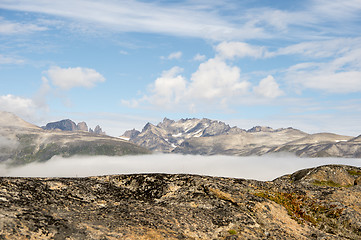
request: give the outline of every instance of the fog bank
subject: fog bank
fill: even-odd
[[[87,156],[77,156],[69,158],[64,158],[56,156],[44,163],[33,163],[20,167],[12,168],[8,168],[3,164],[0,165],[0,176],[27,177],[80,177],[100,175],[121,174],[146,173],[180,173],[241,178],[261,180],[272,180],[280,176],[305,168],[313,167],[328,164],[343,164],[361,167],[361,159],[335,158],[301,158],[291,155],[277,154],[273,155],[244,157],[232,156],[210,156],[167,154],[154,154],[150,155],[128,156],[115,157],[99,156],[85,157]]]

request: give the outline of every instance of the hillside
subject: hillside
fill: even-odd
[[[109,156],[131,154],[143,154],[150,152],[146,149],[131,143],[118,138],[111,137],[106,135],[99,135],[88,132],[82,131],[45,130],[29,123],[8,112],[0,112],[0,162],[12,159],[11,164],[20,164],[29,163],[35,161],[45,161],[56,155],[67,157],[75,155],[107,155]]]
[[[217,155],[217,154],[228,155],[246,156],[253,155],[261,155],[278,152],[290,152],[303,157],[361,157],[361,143],[360,139],[331,133],[325,133],[309,134],[293,128],[287,128],[273,129],[269,127],[257,126],[247,130],[236,127],[231,127],[225,123],[218,121],[207,119],[183,119],[176,121],[165,118],[163,121],[156,125],[149,123],[140,131],[134,129],[125,132],[122,137],[134,143],[154,151],[188,154]]]
[[[303,239],[361,239],[361,168],[337,165],[330,165],[308,169],[304,169],[289,175],[283,176],[270,182],[263,182],[252,180],[212,177],[193,175],[145,174],[120,175],[80,178],[0,178],[0,238],[5,239],[156,239]]]

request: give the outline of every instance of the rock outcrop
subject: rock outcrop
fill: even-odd
[[[77,130],[82,131],[88,132],[89,130],[88,131],[88,127],[86,123],[87,122],[81,122],[77,124]]]
[[[76,123],[69,119],[65,119],[60,121],[48,123],[45,127],[43,127],[44,130],[48,130],[59,129],[63,131],[74,131],[78,130]]]
[[[70,119],[66,119],[61,121],[53,122],[49,123],[42,127],[45,130],[51,130],[58,129],[64,131],[83,131],[92,133],[100,135],[105,135],[106,133],[102,131],[102,128],[98,125],[96,126],[94,130],[90,128],[88,129],[86,122],[80,122],[77,124],[71,120]]]
[[[361,239],[361,185],[348,184],[361,175],[361,168],[347,166],[330,165],[304,170],[266,182],[251,180],[190,175],[150,174],[118,175],[81,178],[0,178],[0,239],[6,239],[218,239],[352,239]]]

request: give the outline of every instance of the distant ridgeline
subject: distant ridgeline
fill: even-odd
[[[347,136],[330,133],[320,133],[310,134],[290,127],[275,129],[264,126],[257,126],[247,130],[236,127],[231,127],[227,124],[223,122],[204,118],[202,119],[193,118],[176,121],[164,118],[164,120],[156,125],[147,122],[141,132],[135,129],[126,131],[121,137],[131,142],[154,151],[179,153],[184,154],[219,155],[235,155],[239,156],[260,155],[281,152],[290,152],[302,157],[350,157],[357,158],[361,157],[361,135],[357,137]]]
[[[49,123],[42,127],[42,129],[46,130],[59,129],[63,131],[83,131],[92,133],[96,134],[105,135],[106,133],[102,131],[102,129],[98,124],[93,131],[92,127],[88,129],[86,122],[80,122],[77,124],[71,120],[70,119],[66,119],[61,121],[53,122]]]

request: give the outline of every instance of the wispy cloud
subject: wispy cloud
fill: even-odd
[[[24,23],[14,22],[6,20],[2,17],[0,17],[0,35],[7,35],[24,34],[28,34],[36,32],[43,31],[47,30],[47,28],[43,26],[39,26],[35,24],[31,23]]]
[[[128,55],[128,52],[124,50],[120,50],[119,53],[122,55]]]
[[[0,54],[0,64],[21,64],[25,62],[25,60],[17,57],[12,56],[8,56]]]
[[[126,1],[116,2],[108,0],[100,2],[89,0],[72,1],[68,0],[60,1],[51,1],[5,0],[0,2],[0,7],[5,9],[40,13],[60,17],[81,23],[87,24],[99,29],[107,29],[118,32],[134,32],[155,33],[202,38],[217,40],[238,40],[268,38],[273,38],[306,39],[326,36],[330,34],[334,35],[342,31],[352,32],[352,27],[338,28],[333,27],[339,24],[350,26],[357,26],[358,17],[361,11],[358,0],[329,2],[325,0],[308,0],[297,10],[281,10],[270,7],[250,8],[244,8],[243,4],[236,4],[232,1],[226,1],[216,4],[211,1],[193,1],[175,2],[164,4],[160,2]],[[20,28],[32,31],[44,30],[44,28],[33,24],[21,25],[14,23],[7,26],[5,32],[18,32]],[[242,13],[237,18],[227,12]]]
[[[198,53],[193,57],[194,62],[195,61],[203,61],[207,58],[206,57],[205,55],[202,55]]]
[[[226,59],[240,58],[247,57],[259,58],[263,58],[267,52],[265,47],[256,46],[252,45],[242,42],[223,42],[214,47],[218,54],[218,56]]]
[[[315,89],[332,93],[346,93],[361,92],[361,45],[358,38],[355,39],[341,39],[331,40],[327,42],[323,41],[318,43],[313,42],[309,43],[302,43],[279,50],[279,54],[293,54],[298,53],[306,56],[314,61],[299,63],[289,67],[286,72],[286,80],[304,88]]]
[[[181,36],[188,36],[212,39],[221,39],[233,36],[245,37],[250,36],[262,35],[261,31],[246,28],[242,29],[225,20],[219,15],[213,11],[203,8],[194,8],[194,5],[190,5],[184,4],[178,8],[171,5],[162,5],[155,3],[149,3],[137,1],[126,1],[122,2],[106,1],[99,2],[88,0],[72,1],[68,0],[62,1],[37,1],[18,0],[14,1],[1,1],[0,8],[21,11],[36,12],[70,19],[87,23],[91,23],[95,26],[121,32],[135,32],[160,33]]]
[[[169,54],[169,55],[165,57],[166,56],[161,56],[161,59],[166,60],[180,59],[182,56],[182,52],[180,51],[176,51],[178,52],[173,52]]]

